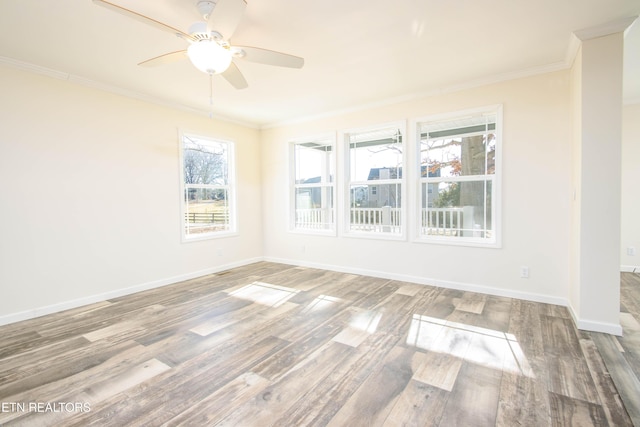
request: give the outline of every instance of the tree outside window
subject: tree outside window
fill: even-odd
[[[419,237],[426,239],[488,243],[496,243],[496,181],[497,165],[496,158],[499,148],[498,112],[494,110],[447,120],[419,122],[417,126],[418,131],[420,190]]]

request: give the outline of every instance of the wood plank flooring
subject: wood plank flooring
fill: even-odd
[[[632,421],[610,376],[597,341],[608,337],[577,331],[564,307],[362,276],[263,262],[232,270],[27,321],[0,327],[0,426],[261,426],[632,426]],[[620,349],[630,352],[639,349],[640,330],[619,340]],[[635,313],[624,322],[636,325]]]
[[[621,273],[621,314],[620,319],[623,330],[623,336],[617,337],[604,334],[592,334],[593,339],[602,357],[606,367],[605,371],[610,375],[623,401],[629,415],[634,425],[640,426],[640,274],[634,273]]]

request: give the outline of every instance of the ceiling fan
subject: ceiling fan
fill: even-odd
[[[188,32],[184,32],[154,19],[105,0],[93,0],[94,3],[114,11],[141,21],[160,29],[171,33],[189,42],[188,49],[168,53],[146,60],[137,65],[148,67],[157,66],[189,58],[194,66],[201,71],[210,75],[221,74],[235,89],[243,89],[249,86],[233,60],[238,59],[269,65],[293,68],[301,68],[304,64],[303,58],[275,51],[249,46],[233,46],[228,42],[241,19],[246,7],[246,0],[198,0],[195,7],[206,22],[196,22],[189,27]]]

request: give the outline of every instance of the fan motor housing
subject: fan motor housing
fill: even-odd
[[[216,5],[216,1],[206,0],[202,0],[197,2],[196,6],[198,11],[204,18],[204,19],[208,19],[211,13],[215,7]]]

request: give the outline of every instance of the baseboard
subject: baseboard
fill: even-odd
[[[164,286],[199,277],[258,262],[263,260],[262,256],[249,259],[217,266],[155,281],[148,282],[133,286],[77,299],[63,302],[20,312],[0,316],[0,326],[31,319],[91,304]]]
[[[599,322],[595,321],[591,321],[586,319],[582,319],[578,317],[572,305],[569,303],[568,308],[570,313],[575,324],[578,329],[592,332],[596,332],[605,333],[618,336],[622,336],[623,332],[622,328],[620,324]]]
[[[441,287],[446,288],[512,298],[544,303],[565,306],[569,306],[569,301],[564,298],[541,294],[522,292],[476,284],[448,281],[430,278],[365,269],[295,260],[270,257],[264,257],[264,261],[294,265],[303,267],[316,268],[344,273],[355,274],[387,279]]]
[[[226,264],[163,279],[73,300],[6,315],[0,317],[0,326],[31,319],[131,294],[160,287],[238,267],[262,261],[293,265],[311,268],[315,268],[344,273],[362,275],[459,290],[557,305],[568,307],[575,323],[579,329],[616,335],[622,335],[622,327],[618,324],[596,322],[578,318],[575,312],[567,299],[548,295],[516,291],[482,285],[442,280],[380,271],[304,261],[271,257],[257,257]]]
[[[625,265],[621,265],[620,267],[620,271],[623,272],[629,272],[633,273],[638,272],[640,273],[640,266]]]
[[[441,280],[429,278],[363,269],[295,260],[270,257],[264,257],[265,261],[299,266],[303,267],[316,268],[345,273],[355,274],[428,285],[505,297],[563,306],[567,307],[577,328],[581,330],[606,333],[618,336],[622,335],[622,327],[618,324],[598,322],[578,318],[568,299],[559,297],[541,294],[515,291],[482,285]]]

